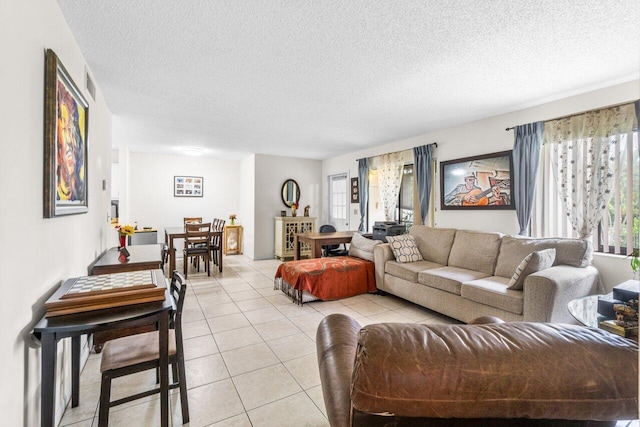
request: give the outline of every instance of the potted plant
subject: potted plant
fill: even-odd
[[[627,257],[631,257],[630,265],[633,272],[633,279],[636,280],[640,280],[640,274],[639,276],[640,268],[640,252],[638,249],[634,249],[633,252]]]

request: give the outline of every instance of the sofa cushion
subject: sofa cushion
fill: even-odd
[[[388,242],[396,260],[401,263],[414,262],[423,260],[422,256],[416,245],[415,237],[408,234],[403,234],[405,235],[391,236],[386,237]]]
[[[444,265],[447,265],[450,252],[456,231],[455,229],[447,228],[435,228],[422,225],[413,225],[408,233],[415,237],[418,248],[422,255],[423,259]]]
[[[503,236],[495,270],[495,276],[511,277],[519,263],[530,253],[550,248],[556,248],[556,254],[554,265],[567,265],[577,267],[585,267],[590,265],[593,254],[593,250],[591,242],[585,239],[541,238],[539,239],[514,236]]]
[[[368,252],[355,247],[350,247],[348,253],[349,256],[354,257],[360,258],[365,260],[374,261],[374,256],[373,252]]]
[[[382,242],[378,240],[374,240],[366,238],[358,234],[354,234],[350,243],[349,250],[349,255],[353,257],[357,257],[371,261],[374,261],[374,257],[373,253],[374,247]]]
[[[486,278],[463,283],[461,287],[461,296],[469,300],[517,314],[523,314],[524,298],[524,292],[520,290],[513,290],[508,288],[509,279],[497,275]]]
[[[350,244],[350,248],[355,247],[361,250],[373,253],[375,247],[383,241],[370,239],[363,236],[359,234],[355,233],[352,237]]]
[[[489,276],[481,272],[455,267],[446,266],[448,267],[435,268],[430,270],[422,271],[418,273],[418,283],[455,294],[460,295],[461,284],[465,282],[471,281]]]
[[[385,272],[396,277],[412,282],[417,283],[418,281],[418,273],[425,270],[442,267],[443,265],[426,260],[408,263],[401,263],[391,260],[385,264]]]
[[[469,230],[458,230],[456,232],[448,262],[448,266],[458,267],[485,273],[485,277],[493,275],[500,246],[502,234],[500,233],[471,231]],[[512,273],[505,277],[510,277]]]
[[[551,248],[540,251],[534,252],[526,256],[518,266],[515,271],[508,284],[508,289],[519,290],[523,289],[523,284],[526,277],[535,272],[543,270],[552,266],[555,259],[555,254],[556,252],[554,248]]]

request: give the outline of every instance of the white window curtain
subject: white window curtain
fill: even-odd
[[[634,127],[636,120],[634,104],[628,104],[545,122],[544,129],[543,143],[550,154],[553,171],[563,206],[572,228],[581,238],[588,238],[592,236],[599,223],[612,195],[613,178],[617,172],[615,157],[618,147],[620,135],[630,132]]]
[[[378,166],[378,171],[379,185],[384,211],[386,221],[392,221],[394,218],[394,214],[397,204],[400,190],[404,160],[404,152],[395,152],[382,155]]]

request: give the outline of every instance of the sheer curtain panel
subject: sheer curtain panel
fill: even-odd
[[[581,238],[591,237],[599,223],[612,195],[613,178],[617,173],[618,164],[615,160],[621,135],[631,132],[636,124],[635,108],[632,103],[545,122],[543,144],[549,144],[554,175],[558,185],[563,206],[572,227]]]
[[[385,221],[394,221],[394,215],[398,200],[400,190],[404,161],[404,152],[394,152],[380,156],[380,164],[378,168],[378,172],[381,196],[384,210]]]

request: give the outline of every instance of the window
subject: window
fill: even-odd
[[[404,165],[398,202],[398,208],[395,214],[395,220],[407,226],[407,229],[413,225],[414,213],[414,165]]]
[[[599,225],[598,230],[597,250],[601,252],[626,255],[631,253],[634,248],[639,248],[638,237],[640,233],[640,180],[638,131],[620,136],[620,149],[617,154],[618,172],[615,177],[614,191],[602,220]]]
[[[548,121],[545,125],[545,142],[542,148],[534,206],[531,222],[531,235],[535,237],[579,237],[578,229],[585,235],[591,234],[595,251],[624,255],[630,254],[634,247],[638,249],[640,205],[640,171],[639,148],[637,124],[630,131],[611,132],[611,136],[577,137],[571,140],[546,142]],[[594,198],[579,195],[595,193],[611,195],[601,220],[591,232],[587,225],[580,229],[580,224],[589,224],[590,217],[597,218],[589,211],[588,206],[598,206]],[[605,173],[606,179],[600,179],[597,168],[590,168],[594,158],[611,166],[610,173]],[[568,204],[560,200],[563,194],[569,198]],[[556,175],[564,176],[559,185]],[[599,185],[610,178],[611,182],[605,185]],[[576,221],[576,215],[582,215],[581,221]],[[602,113],[598,111],[585,114]],[[571,206],[569,212],[565,206]]]

